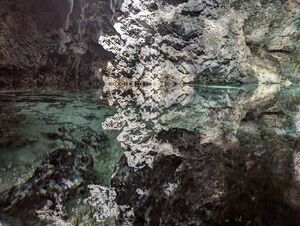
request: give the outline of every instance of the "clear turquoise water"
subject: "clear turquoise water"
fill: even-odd
[[[64,215],[57,217],[66,224],[79,225],[115,225],[126,225],[128,221],[135,225],[154,225],[159,221],[163,225],[186,225],[194,222],[194,225],[222,225],[219,220],[213,224],[213,219],[202,217],[193,208],[208,208],[201,206],[205,199],[208,203],[214,198],[215,205],[222,201],[222,205],[229,206],[222,210],[224,225],[243,225],[247,219],[253,225],[259,225],[259,221],[272,226],[273,216],[267,208],[266,213],[258,214],[254,209],[266,208],[263,197],[272,196],[266,188],[266,195],[261,188],[261,175],[267,172],[264,185],[281,191],[274,198],[267,199],[270,204],[286,209],[286,215],[276,209],[278,226],[283,218],[290,217],[292,222],[298,221],[297,213],[299,208],[298,182],[298,159],[300,127],[300,89],[298,85],[285,86],[275,85],[232,86],[228,85],[187,85],[171,87],[136,87],[124,90],[105,89],[107,91],[34,91],[4,92],[0,93],[1,134],[0,143],[0,225],[6,223],[12,225],[38,225],[40,221],[49,226],[54,219],[42,220],[30,212],[22,213],[21,205],[22,199],[10,199],[12,205],[7,212],[7,191],[17,192],[11,188],[26,186],[32,178],[38,178],[37,169],[46,162],[49,155],[57,150],[72,152],[77,156],[83,154],[91,157],[93,161],[92,176],[73,193],[62,201]],[[234,188],[228,190],[227,164],[233,168],[238,167]],[[205,161],[198,154],[206,151],[206,147],[212,145],[224,156],[212,155]],[[181,165],[173,171],[169,168],[165,169],[160,161],[168,163],[167,159],[180,158],[174,156],[180,156]],[[98,199],[93,199],[88,184],[95,184],[101,186],[101,191],[98,195]],[[240,203],[230,195],[240,185],[246,191],[240,195]],[[182,203],[182,195],[189,207],[178,206],[177,210],[173,210],[174,199]],[[249,210],[249,215],[237,211],[232,205],[246,206]],[[200,181],[180,187],[190,175],[198,175],[193,180]],[[165,214],[169,211],[156,206],[154,202],[160,202],[177,215]],[[41,207],[47,198],[30,199],[37,206]],[[252,196],[258,200],[252,204],[244,196]],[[167,169],[171,170],[171,179],[166,179]],[[212,162],[216,157],[221,164],[215,166]],[[210,172],[212,165],[211,178],[204,176],[206,171]],[[168,186],[175,187],[169,196],[161,195],[170,193]],[[155,207],[160,214],[150,214]],[[127,217],[131,210],[136,217]],[[251,187],[253,182],[258,183],[255,189]],[[244,180],[249,189],[239,182]],[[213,180],[217,186],[210,186]],[[214,192],[207,193],[207,187]],[[196,164],[191,159],[198,159]],[[77,167],[81,167],[80,159]],[[154,169],[162,167],[162,171]],[[192,187],[198,185],[199,190]],[[175,212],[182,207],[181,212]],[[197,166],[202,165],[201,171]],[[167,156],[166,160],[160,156]]]
[[[27,179],[42,159],[54,150],[59,148],[72,149],[75,145],[75,141],[81,141],[87,138],[92,138],[90,142],[82,147],[82,151],[86,151],[92,155],[95,160],[94,170],[100,182],[104,184],[108,184],[114,167],[120,156],[120,149],[114,141],[116,134],[104,132],[101,125],[105,118],[115,113],[115,109],[107,107],[104,103],[102,103],[95,92],[76,92],[66,91],[28,92],[20,91],[20,92],[0,93],[0,101],[2,109],[3,125],[9,128],[3,128],[2,140],[9,141],[2,144],[0,154],[1,180],[0,192],[11,186]],[[109,136],[105,139],[97,141],[96,137]],[[11,175],[13,170],[15,176]]]

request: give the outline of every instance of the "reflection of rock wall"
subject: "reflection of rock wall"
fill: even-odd
[[[259,85],[261,86],[228,87],[224,90],[225,87],[197,87],[183,86],[165,87],[161,86],[129,87],[123,90],[113,88],[105,85],[104,97],[110,105],[117,105],[118,113],[111,117],[107,118],[103,125],[104,129],[111,130],[119,130],[120,133],[117,139],[124,147],[130,147],[131,150],[141,150],[141,144],[146,144],[151,137],[163,129],[174,128],[179,128],[201,132],[205,137],[202,142],[213,142],[216,144],[223,145],[222,141],[226,140],[232,142],[241,121],[245,116],[249,112],[267,108],[270,103],[276,98],[280,89],[278,85],[268,86]]]
[[[192,223],[196,225],[248,225],[260,225],[258,224],[280,226],[285,224],[292,225],[297,225],[299,217],[295,208],[291,206],[285,198],[285,185],[289,179],[290,174],[279,168],[278,162],[269,155],[277,157],[281,154],[280,160],[284,163],[286,170],[291,162],[285,150],[270,150],[260,156],[255,156],[255,145],[248,147],[236,147],[225,152],[218,147],[211,143],[201,144],[201,135],[184,130],[172,129],[158,134],[157,139],[168,143],[178,150],[178,154],[170,153],[159,153],[160,145],[146,156],[153,158],[152,165],[138,170],[132,168],[126,158],[122,158],[119,164],[118,169],[112,181],[112,186],[118,191],[116,201],[119,205],[128,207],[121,209],[120,222],[128,220],[128,212],[134,211],[134,217],[131,218],[133,225],[187,225]],[[269,140],[263,140],[260,145],[268,145]],[[272,145],[277,145],[281,142],[272,141]],[[277,168],[277,172],[272,167]]]
[[[2,1],[0,11],[0,31],[1,35],[0,42],[0,88],[21,88],[48,86],[63,88],[90,87],[99,85],[99,81],[95,78],[98,72],[99,64],[112,56],[103,49],[97,42],[101,32],[111,32],[109,19],[111,12],[107,1],[81,0],[51,0],[47,1],[33,0],[26,1],[18,0],[13,1]]]
[[[164,224],[169,225],[194,223],[204,225],[246,225],[249,221],[251,225],[273,225],[280,226],[285,224],[294,225],[299,221],[299,197],[296,192],[299,185],[292,180],[298,176],[298,165],[295,165],[295,176],[291,165],[297,161],[297,155],[293,158],[293,152],[297,153],[299,145],[297,138],[296,126],[298,108],[293,107],[299,102],[298,89],[276,85],[259,85],[255,87],[248,86],[234,87],[227,86],[161,87],[128,87],[122,90],[107,86],[103,96],[111,105],[117,106],[117,114],[109,118],[102,124],[105,129],[120,130],[118,140],[126,149],[112,180],[112,186],[116,189],[117,195],[115,202],[119,205],[120,221],[131,221],[135,225],[155,225]]]
[[[1,107],[0,116],[0,126],[1,124],[0,131],[0,149],[8,145],[13,141],[16,136],[15,131],[15,124],[17,124],[17,119],[15,114],[14,113],[12,108],[6,104],[1,102],[0,103],[0,109]]]
[[[149,137],[162,129],[162,125],[159,123],[159,119],[166,109],[175,104],[184,105],[189,102],[189,99],[194,92],[192,88],[187,86],[183,87],[173,87],[169,89],[168,88],[149,86],[144,87],[136,87],[128,88],[128,90],[113,90],[105,93],[105,98],[110,104],[119,106],[118,109],[118,113],[111,117],[107,118],[103,124],[103,128],[108,130],[112,129],[121,131],[117,139],[125,147],[129,146],[135,150],[134,146],[143,143],[149,139]]]

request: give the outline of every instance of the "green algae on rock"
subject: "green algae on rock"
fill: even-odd
[[[10,220],[10,216],[14,216],[14,222],[22,218],[24,223],[35,222],[37,215],[36,210],[42,209],[45,202],[51,201],[53,206],[57,204],[55,200],[59,197],[65,204],[71,199],[77,199],[84,191],[88,192],[86,185],[96,183],[108,186],[116,163],[120,157],[120,150],[114,141],[115,137],[113,133],[108,134],[101,129],[101,121],[116,111],[106,106],[98,100],[97,95],[93,92],[49,91],[30,92],[21,91],[0,93],[0,101],[2,106],[9,106],[9,108],[0,108],[3,116],[6,112],[7,128],[1,128],[1,133],[10,132],[14,135],[5,138],[5,142],[1,146],[0,158],[1,172],[1,185],[0,192],[1,218]],[[19,119],[13,123],[8,120],[15,118]],[[31,206],[25,205],[31,202]]]

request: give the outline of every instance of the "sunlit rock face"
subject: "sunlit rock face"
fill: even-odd
[[[295,0],[253,0],[120,0],[103,1],[89,0],[17,0],[12,2],[4,2],[4,9],[0,9],[1,22],[0,53],[0,87],[6,88],[51,86],[60,88],[90,87],[99,85],[95,77],[102,78],[105,83],[104,90],[99,91],[102,99],[101,105],[89,104],[90,96],[84,99],[69,94],[61,97],[14,95],[1,103],[0,154],[0,180],[0,218],[8,222],[24,222],[30,225],[41,221],[57,225],[102,225],[111,220],[113,225],[242,225],[298,226],[300,221],[299,170],[300,102],[299,87],[291,85],[287,80],[298,81],[299,2]],[[207,83],[233,83],[233,85],[207,85]],[[104,102],[117,111],[102,108]],[[238,87],[237,83],[253,83]],[[119,143],[124,152],[120,153]]]
[[[0,88],[4,89],[38,87],[49,86],[59,88],[94,87],[99,86],[99,80],[97,79],[99,64],[112,56],[108,53],[97,43],[101,32],[113,33],[109,20],[112,14],[108,1],[80,0],[53,0],[49,1],[33,0],[25,1],[17,0],[15,1],[2,1],[0,11],[0,31],[1,35],[0,46]]]
[[[272,104],[279,94],[281,87],[278,85],[261,85],[257,86],[253,85],[245,86],[199,86],[180,85],[176,86],[140,86],[124,87],[124,89],[111,87],[105,86],[103,98],[112,106],[117,106],[117,114],[111,117],[108,117],[102,125],[105,130],[119,130],[120,132],[117,139],[124,148],[129,148],[134,151],[141,149],[142,144],[149,144],[147,141],[161,130],[171,128],[179,128],[202,133],[203,137],[202,142],[212,142],[219,146],[224,146],[228,142],[235,142],[235,136],[240,123],[248,113],[264,111]]]
[[[299,81],[299,72],[296,65],[300,64],[295,57],[299,52],[299,45],[297,44],[299,35],[299,15],[300,5],[298,1],[294,0],[284,1],[274,0],[272,1],[257,1],[253,2],[243,1],[232,1],[232,6],[236,9],[246,11],[248,16],[244,28],[246,42],[254,56],[259,57],[264,63],[274,67],[280,72],[282,78],[292,81]],[[274,15],[279,15],[275,17]]]
[[[162,0],[158,1],[150,0],[137,1],[133,0],[100,0],[53,0],[49,1],[35,0],[23,1],[2,1],[0,12],[1,19],[0,62],[0,88],[55,86],[56,87],[86,87],[99,86],[98,78],[110,83],[116,78],[124,82],[159,83],[167,81],[179,83],[197,80],[204,83],[215,82],[245,83],[247,82],[278,83],[286,80],[299,81],[298,59],[299,47],[297,43],[299,36],[299,3],[295,0],[282,1],[278,0],[267,1],[219,0],[180,0],[174,1]]]
[[[128,0],[123,2],[118,9],[119,13],[115,15],[114,26],[119,34],[114,36],[100,36],[100,42],[104,48],[116,54],[116,57],[112,64],[108,64],[106,70],[107,76],[104,80],[108,80],[112,77],[119,77],[131,78],[135,82],[159,83],[167,80],[179,83],[192,81],[201,73],[216,73],[223,74],[227,80],[236,81],[248,80],[240,78],[236,66],[236,58],[241,59],[246,57],[249,53],[248,49],[243,39],[243,17],[237,12],[230,11],[225,11],[223,1],[181,1],[170,3],[170,1],[132,1]]]
[[[100,36],[100,42],[106,50],[113,52],[117,56],[101,71],[105,73],[104,80],[111,83],[111,77],[129,79],[134,82],[160,83],[165,81],[188,82],[196,79],[202,82],[243,82],[277,83],[292,78],[286,73],[279,77],[280,72],[293,70],[293,76],[295,77],[296,70],[293,56],[300,50],[295,43],[297,41],[299,5],[296,1],[281,1],[277,0],[265,2],[253,1],[203,0],[199,1],[194,0],[173,2],[169,1],[140,1],[126,0],[113,5],[115,13],[112,21],[118,34],[111,36]],[[273,17],[274,13],[280,17]]]

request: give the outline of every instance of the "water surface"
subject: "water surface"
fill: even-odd
[[[106,87],[102,90],[87,91],[35,91],[1,92],[0,97],[1,114],[0,163],[0,217],[2,224],[6,225],[296,225],[299,221],[299,178],[300,89],[298,85],[285,86],[277,85],[249,85],[245,86],[223,85],[201,85],[162,86],[129,87],[125,89]]]

